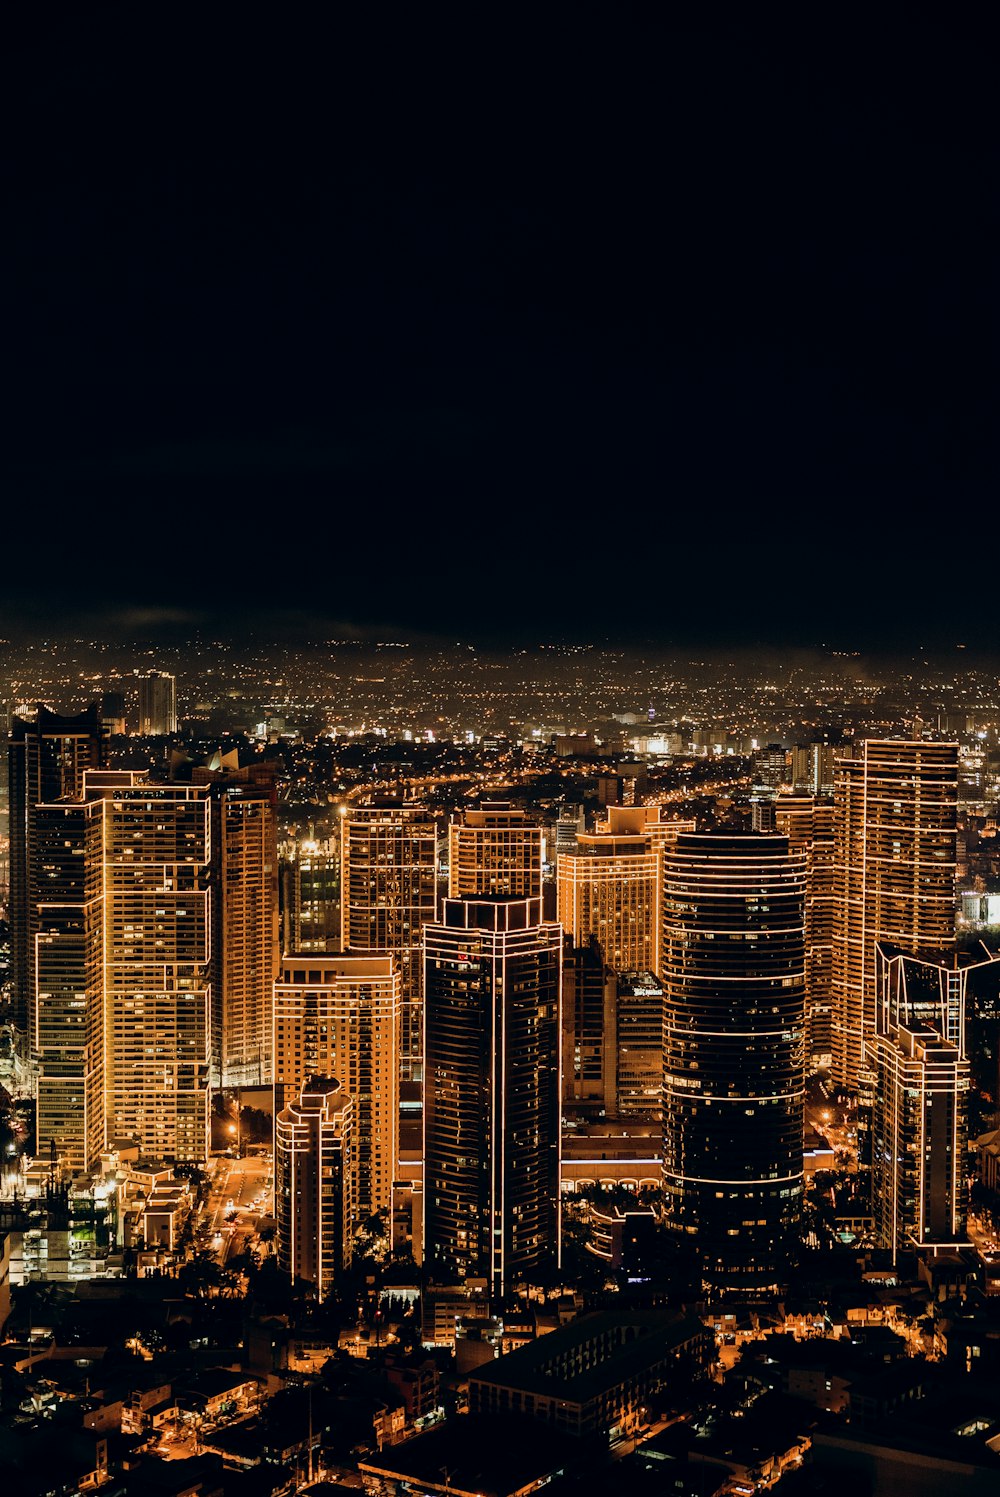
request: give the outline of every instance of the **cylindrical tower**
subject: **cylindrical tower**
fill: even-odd
[[[665,1218],[668,1226],[691,1239],[700,1257],[705,1281],[717,1290],[755,1295],[779,1287],[787,1275],[802,1204],[805,998],[804,923],[805,857],[789,852],[788,839],[778,834],[683,834],[664,854],[663,925],[663,977],[665,988],[663,1128]]]
[[[305,1280],[313,1285],[318,1300],[324,1300],[332,1290],[335,1275],[351,1261],[350,1227],[354,1214],[351,1193],[354,1174],[351,1162],[354,1133],[354,1103],[334,1077],[314,1076],[305,1083],[298,1098],[277,1114],[275,1132],[276,1249],[279,1266],[294,1280]]]

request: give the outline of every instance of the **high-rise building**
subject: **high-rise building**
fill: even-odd
[[[352,1163],[354,1124],[353,1101],[335,1078],[314,1075],[303,1086],[300,1093],[277,1113],[275,1124],[275,1185],[276,1251],[279,1267],[295,1281],[311,1283],[320,1302],[329,1296],[336,1275],[351,1259],[351,1229],[355,1214],[351,1193],[355,1176]]]
[[[432,1281],[450,1283],[482,1277],[493,1295],[502,1296],[517,1282],[546,1264],[559,1262],[560,1058],[560,999],[562,934],[558,924],[542,922],[540,899],[446,899],[441,922],[424,927],[426,1009],[424,1115],[424,1267]]]
[[[667,1226],[688,1239],[700,1255],[703,1277],[714,1289],[753,1296],[771,1291],[787,1279],[802,1202],[803,1182],[805,967],[804,919],[805,857],[791,852],[783,835],[682,834],[664,856],[663,918],[665,1011],[663,1092],[664,1214]]]
[[[809,793],[778,794],[773,802],[776,831],[788,837],[790,852],[804,854],[806,859],[805,937],[806,943],[806,1032],[807,1056],[817,1059],[829,1059],[831,1052],[831,1001],[833,922],[833,804]]]
[[[104,1052],[105,1121],[108,1139],[133,1138],[145,1155],[200,1163],[208,1157],[211,951],[211,806],[208,786],[151,783],[138,773],[87,774],[85,795],[98,794],[102,801]]]
[[[101,720],[110,735],[123,735],[126,730],[126,700],[125,693],[121,691],[106,691],[102,698],[100,710]]]
[[[593,833],[579,835],[576,853],[559,854],[557,865],[557,916],[575,946],[585,945],[591,936],[600,942],[607,964],[617,971],[658,971],[660,956],[660,863],[662,846],[672,840],[666,833],[671,824],[659,821],[659,807],[609,807],[607,819]]]
[[[621,1118],[659,1116],[661,1112],[663,1068],[664,986],[654,972],[622,972],[617,978],[615,1028],[616,1092],[614,1115]]]
[[[834,1079],[843,1087],[856,1090],[863,1079],[864,1043],[873,1031],[875,1010],[875,945],[886,940],[911,953],[926,948],[943,950],[954,944],[957,820],[958,744],[920,740],[867,740],[858,745],[852,756],[837,760],[834,826],[834,893],[832,947],[831,1043]]]
[[[341,944],[343,951],[356,955],[391,953],[396,956],[401,972],[401,1020],[400,1053],[402,1079],[421,1079],[422,1011],[420,945],[422,926],[434,919],[436,910],[437,834],[434,819],[425,808],[402,802],[389,802],[368,807],[348,807],[342,819],[341,864]]]
[[[282,894],[281,904],[282,952],[336,952],[340,946],[340,859],[338,846],[333,839],[322,839],[311,836],[284,846],[281,868]]]
[[[272,1014],[273,988],[280,961],[278,906],[277,818],[274,771],[268,764],[239,769],[194,771],[193,782],[209,788],[211,812],[212,964],[212,1083],[223,1088],[270,1084],[272,1077]]]
[[[661,1110],[664,1003],[663,985],[655,974],[648,972],[616,972],[605,964],[599,943],[592,937],[585,947],[574,947],[567,941],[563,963],[562,1095],[565,1108],[575,1113],[609,1118],[658,1117]]]
[[[176,694],[176,681],[173,675],[155,671],[138,676],[138,731],[140,736],[167,736],[177,733]]]
[[[837,749],[828,743],[814,742],[809,744],[795,746],[792,751],[792,776],[793,788],[821,797],[831,796],[834,790]]]
[[[84,772],[107,764],[107,737],[96,702],[77,716],[62,716],[39,704],[34,720],[13,718],[8,755],[8,783],[10,826],[10,905],[12,1000],[15,1023],[30,1031],[34,1029],[35,955],[38,907],[41,894],[37,847],[36,808],[40,805],[81,797]]]
[[[981,947],[978,952],[908,953],[884,941],[876,945],[876,1005],[874,1033],[868,1043],[868,1063],[875,1076],[872,1113],[872,1202],[878,1243],[894,1255],[916,1248],[957,1246],[966,1243],[969,1064],[966,1054],[966,1007],[969,976],[979,968],[1000,965],[1000,958]]]
[[[754,751],[753,758],[753,785],[755,790],[775,792],[779,787],[788,783],[790,778],[787,752],[780,743],[771,743]]]
[[[297,1094],[311,1074],[334,1076],[354,1101],[354,1142],[351,1165],[355,1178],[350,1195],[359,1220],[391,1206],[392,1188],[397,1172],[399,1125],[399,1063],[400,973],[394,956],[361,957],[311,954],[284,957],[274,991],[274,1074],[277,1106]]]
[[[563,963],[562,1011],[562,1094],[564,1106],[576,1113],[614,1116],[617,1108],[617,1062],[616,1029],[618,975],[606,965],[599,943],[592,937],[585,945],[575,947],[567,940]]]
[[[38,1154],[53,1154],[67,1173],[82,1174],[103,1150],[105,1137],[104,1088],[103,882],[101,801],[64,800],[33,807],[32,870],[36,896],[31,914],[35,933],[32,965],[36,982],[31,997],[30,1051],[37,1068],[36,1133]]]
[[[540,898],[542,882],[542,828],[531,821],[525,812],[505,802],[486,803],[477,809],[460,812],[449,826],[449,897],[458,898],[468,895],[496,895],[515,898]]]

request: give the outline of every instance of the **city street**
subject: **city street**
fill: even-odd
[[[267,1184],[271,1177],[272,1161],[262,1154],[240,1158],[218,1157],[215,1162],[211,1188],[202,1213],[202,1220],[211,1230],[213,1247],[222,1263],[242,1252],[258,1231],[260,1218],[270,1214],[273,1191]],[[227,1220],[234,1211],[236,1215],[234,1220]]]

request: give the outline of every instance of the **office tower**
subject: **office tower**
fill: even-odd
[[[773,803],[776,831],[788,837],[790,852],[804,854],[806,859],[805,937],[806,945],[806,1057],[828,1059],[831,1053],[831,1001],[833,922],[833,825],[834,809],[831,801],[824,801],[809,793],[779,794]]]
[[[39,805],[81,797],[84,772],[107,764],[107,737],[95,702],[78,716],[62,716],[39,704],[35,719],[13,718],[8,755],[8,782],[10,825],[10,912],[12,1003],[14,1020],[20,1028],[35,1029],[33,1008],[35,988],[35,943],[40,892],[36,831],[36,809]]]
[[[208,1156],[211,851],[210,792],[206,786],[150,783],[137,773],[87,774],[84,794],[102,798],[103,939],[105,1052],[104,1061],[106,1138],[132,1138],[152,1157],[200,1162]]]
[[[500,1297],[543,1265],[559,1262],[560,1058],[560,995],[562,934],[557,924],[541,922],[541,900],[446,899],[441,922],[424,927],[424,956],[426,1005],[424,1117],[424,1266],[432,1282],[456,1283],[469,1278],[484,1278],[491,1294]]]
[[[284,957],[274,989],[274,1073],[277,1105],[296,1095],[311,1074],[334,1076],[354,1101],[353,1186],[351,1196],[359,1221],[391,1205],[392,1186],[397,1172],[399,1117],[399,1070],[400,972],[393,955],[370,957],[308,954]]]
[[[903,740],[867,740],[858,745],[852,757],[837,760],[834,826],[834,919],[832,949],[831,1042],[834,1080],[848,1089],[858,1088],[863,1068],[863,1045],[873,1029],[875,1006],[875,944],[886,940],[906,951],[949,948],[954,942],[958,758],[958,744]]]
[[[567,940],[563,960],[562,1011],[562,1094],[564,1107],[578,1114],[614,1116],[617,1108],[617,1065],[616,1024],[618,975],[605,964],[600,944],[592,936],[584,946],[575,947]]]
[[[422,926],[435,917],[436,893],[437,832],[433,817],[422,807],[395,801],[368,807],[348,807],[342,819],[341,862],[341,947],[354,955],[394,953],[399,964],[401,976],[401,1022],[400,1051],[402,1079],[422,1079],[422,1011],[420,945]]]
[[[193,784],[207,786],[211,810],[212,920],[212,1084],[224,1088],[271,1083],[271,1064],[273,987],[280,961],[278,909],[277,819],[274,768],[267,763],[240,768],[194,770]]]
[[[875,1077],[872,1117],[872,1201],[878,1243],[894,1255],[916,1248],[962,1245],[966,1240],[969,1065],[966,1053],[966,1012],[969,976],[982,967],[996,967],[1000,960],[983,947],[974,952],[908,953],[884,941],[876,944],[876,1006],[873,1036],[868,1045],[868,1060]]]
[[[281,867],[282,891],[282,952],[336,952],[340,945],[340,861],[338,848],[333,839],[319,839],[311,836],[286,846]]]
[[[755,790],[775,792],[779,787],[788,783],[789,779],[788,756],[781,744],[771,743],[753,753],[753,786]]]
[[[495,895],[514,898],[535,898],[541,895],[542,873],[542,828],[530,821],[525,812],[504,802],[486,803],[479,808],[458,813],[449,828],[449,897],[458,898],[468,895]]]
[[[305,1083],[299,1095],[277,1114],[275,1128],[276,1251],[279,1267],[295,1281],[303,1280],[312,1285],[320,1302],[330,1294],[336,1273],[349,1264],[351,1256],[351,1227],[355,1214],[351,1193],[354,1174],[351,1160],[354,1126],[352,1100],[333,1077],[314,1076]]]
[[[156,671],[138,676],[138,732],[140,736],[166,736],[177,733],[176,698],[176,681],[173,675]]]
[[[83,1174],[104,1148],[104,1091],[102,861],[102,804],[68,800],[34,806],[32,853],[37,896],[32,913],[36,933],[33,953],[36,982],[31,1004],[30,1050],[37,1069],[36,1118],[36,1152],[44,1156],[53,1155],[67,1174]]]
[[[785,1280],[791,1261],[803,1190],[805,962],[804,936],[805,856],[791,853],[783,835],[682,834],[665,854],[663,895],[665,1016],[663,1085],[664,1215],[668,1227],[688,1238],[700,1255],[704,1279],[716,1290],[748,1295],[770,1292]]]
[[[659,807],[622,808],[609,806],[607,819],[591,834],[580,834],[576,852],[559,855],[557,866],[557,894],[558,918],[575,946],[583,946],[592,935],[600,943],[608,965],[618,972],[640,970],[658,972],[660,957],[660,849],[672,839],[666,835],[669,823],[659,822]]]

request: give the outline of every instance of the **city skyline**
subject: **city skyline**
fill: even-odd
[[[148,7],[81,1],[69,8],[20,7],[5,25],[3,572],[0,589],[0,1462],[4,1497],[315,1497],[334,1490],[460,1497],[598,1497],[658,1490],[702,1496],[1000,1492],[1000,647],[991,541],[999,488],[995,50],[977,16],[635,7]]]

